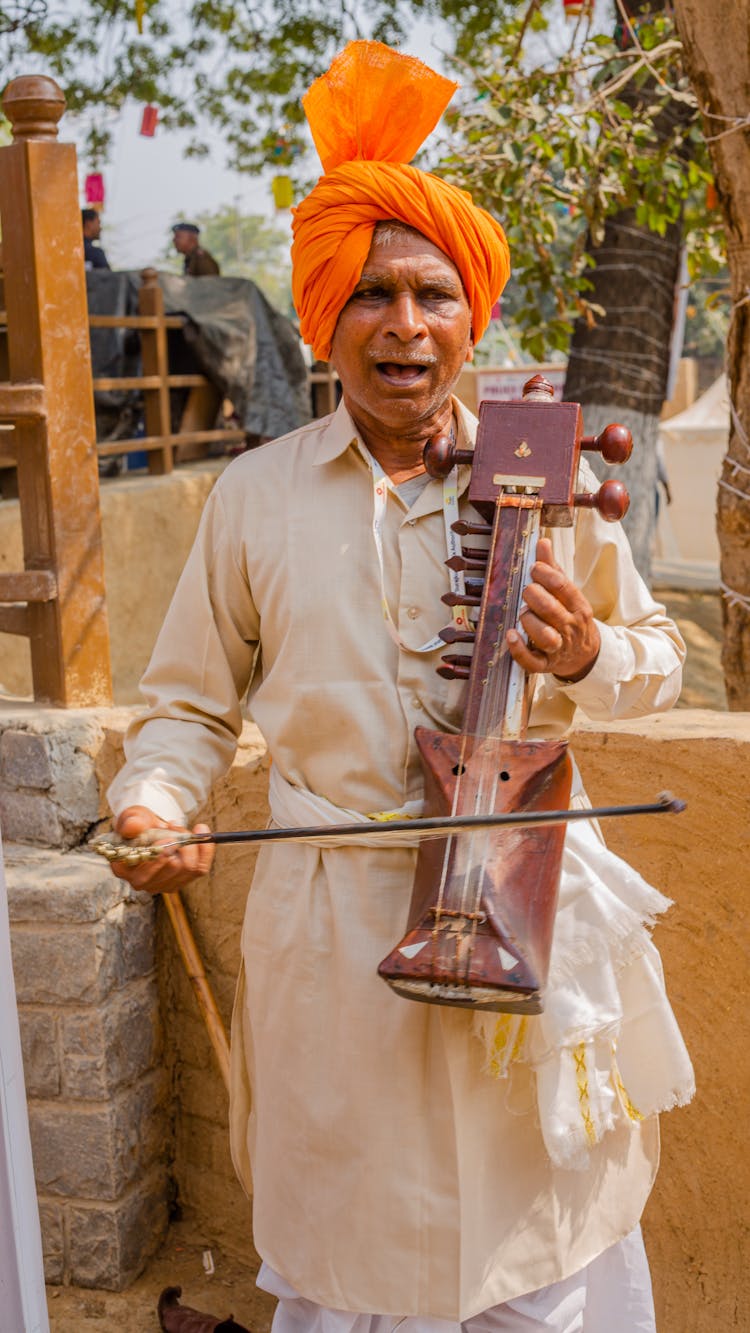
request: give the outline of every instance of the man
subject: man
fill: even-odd
[[[439,679],[434,637],[444,622],[446,491],[425,475],[421,452],[428,438],[453,432],[460,448],[471,447],[477,424],[450,392],[509,273],[502,229],[461,191],[406,164],[439,117],[455,87],[417,62],[368,41],[350,45],[304,100],[325,174],[294,214],[294,292],[303,335],[339,371],[344,399],[334,415],[236,460],[215,487],[144,683],[150,710],[126,740],[128,764],[109,792],[119,832],[128,839],[150,828],[183,826],[234,753],[246,688],[273,759],[270,799],[277,824],[298,826],[363,821],[358,845],[265,845],[248,899],[233,1033],[232,1146],[237,1173],[252,1196],[261,1285],[279,1298],[273,1333],[453,1333],[552,1329],[559,1333],[646,1333],[654,1328],[649,1278],[638,1225],[659,1155],[655,1111],[690,1097],[691,1073],[643,924],[667,904],[588,832],[591,867],[566,859],[559,922],[560,948],[546,1013],[522,1036],[517,1019],[490,1019],[485,1057],[471,1014],[401,1000],[377,978],[377,965],[403,935],[414,872],[414,847],[380,843],[364,817],[418,807],[423,792],[414,726],[461,729],[461,683]],[[538,681],[530,734],[559,735],[578,706],[597,719],[669,707],[678,694],[683,646],[675,628],[639,580],[620,529],[583,510],[574,534],[557,528],[540,541],[521,623],[529,641],[510,631],[509,651]],[[133,886],[153,893],[177,888],[211,867],[211,847],[192,846],[126,873]],[[457,477],[459,513],[471,518],[467,466]]]
[[[172,227],[174,244],[176,250],[185,257],[183,270],[185,275],[194,277],[219,275],[220,271],[218,263],[210,253],[201,247],[199,242],[200,228],[194,224],[180,221]]]
[[[101,220],[98,212],[92,208],[83,208],[81,212],[82,225],[84,242],[84,262],[86,270],[95,269],[104,269],[109,270],[110,266],[102,247],[97,243],[101,233]]]

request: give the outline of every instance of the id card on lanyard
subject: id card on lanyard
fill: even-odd
[[[438,634],[417,648],[413,648],[404,642],[399,633],[391,613],[386,594],[383,546],[383,533],[389,491],[394,491],[393,483],[379,463],[360,440],[360,447],[370,467],[373,481],[373,516],[372,529],[378,560],[382,610],[387,630],[392,639],[401,650],[414,653],[427,653],[446,646]],[[458,469],[455,465],[443,482],[442,507],[447,554],[448,558],[461,554],[461,543],[459,535],[453,531],[453,525],[459,519],[458,500]],[[464,571],[449,569],[451,591],[463,596],[465,592]],[[468,621],[465,606],[461,605],[452,608],[453,622],[458,628],[468,628]]]

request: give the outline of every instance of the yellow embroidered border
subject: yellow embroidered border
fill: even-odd
[[[510,1038],[512,1026],[517,1016],[505,1013],[496,1022],[492,1043],[489,1065],[489,1071],[492,1076],[498,1078],[504,1074],[508,1066],[519,1058],[525,1038],[528,1021],[527,1017],[522,1017],[518,1023],[518,1027],[510,1054],[507,1059],[504,1058]]]
[[[580,1108],[587,1137],[592,1147],[597,1141],[597,1134],[591,1117],[590,1108],[589,1086],[586,1065],[586,1052],[584,1043],[580,1043],[572,1052],[575,1064]]]
[[[643,1120],[643,1116],[633,1104],[622,1081],[617,1065],[613,1062],[612,1076],[616,1089],[619,1094],[622,1104],[629,1118],[635,1122],[639,1122]]]

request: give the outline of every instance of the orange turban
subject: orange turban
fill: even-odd
[[[328,360],[337,319],[360,279],[377,221],[395,219],[417,230],[450,257],[460,273],[472,313],[473,341],[478,342],[510,273],[508,245],[502,228],[486,211],[473,204],[470,194],[408,163],[438,121],[458,85],[441,76],[415,58],[403,55],[378,42],[353,41],[336,57],[327,73],[314,82],[302,102],[325,173],[293,213],[293,295],[302,335],[318,359]]]

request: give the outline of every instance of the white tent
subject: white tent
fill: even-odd
[[[723,374],[698,399],[682,412],[659,423],[659,439],[672,496],[672,505],[661,505],[654,570],[657,577],[688,586],[718,586],[719,547],[716,532],[716,501],[717,485],[728,440],[730,416],[726,378]]]

